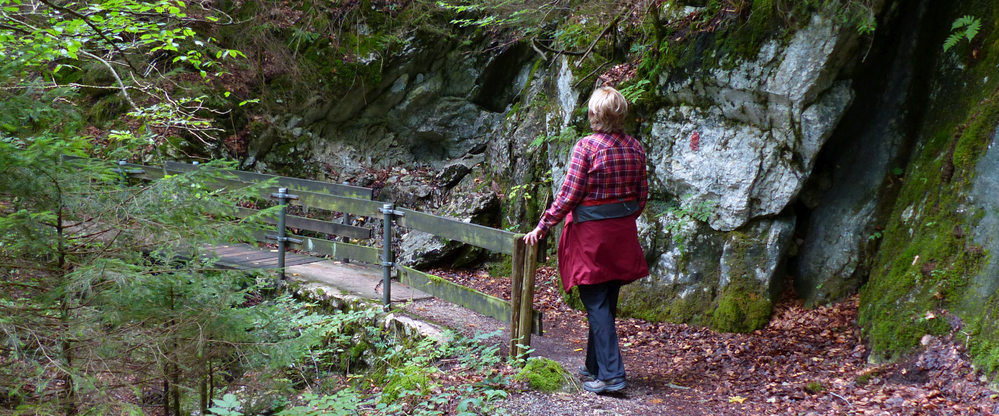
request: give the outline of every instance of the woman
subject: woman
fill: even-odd
[[[637,234],[636,219],[645,207],[648,192],[645,151],[639,141],[621,132],[628,107],[626,99],[612,87],[602,87],[594,91],[588,103],[588,115],[593,134],[581,139],[575,144],[566,177],[552,205],[542,216],[536,228],[523,238],[526,243],[532,245],[545,236],[552,227],[564,218],[566,222],[558,246],[558,263],[563,286],[566,291],[578,285],[580,297],[587,310],[589,329],[585,367],[580,370],[580,375],[595,378],[582,384],[585,390],[597,393],[617,391],[625,387],[625,374],[615,327],[616,309],[619,291],[622,285],[649,275]]]

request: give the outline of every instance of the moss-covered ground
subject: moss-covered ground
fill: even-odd
[[[570,375],[559,363],[550,359],[542,357],[534,357],[527,360],[526,364],[522,369],[515,377],[516,380],[527,381],[532,389],[548,393],[565,390],[567,386],[574,385],[572,381],[574,376]]]

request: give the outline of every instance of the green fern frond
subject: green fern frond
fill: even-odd
[[[970,15],[966,15],[957,19],[953,22],[951,30],[953,31],[962,27],[967,26],[978,20],[978,19]]]
[[[960,40],[963,34],[959,33],[954,33],[949,36],[944,42],[943,47],[944,52],[955,46]]]
[[[968,26],[965,32],[966,37],[969,42],[979,33],[981,26],[981,21],[976,18]]]
[[[981,29],[981,21],[979,18],[969,15],[965,15],[955,20],[952,25],[951,34],[945,41],[943,45],[943,49],[945,52],[956,45],[963,38],[964,38],[971,42]]]

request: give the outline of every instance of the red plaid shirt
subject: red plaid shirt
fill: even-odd
[[[574,147],[566,177],[551,207],[542,215],[538,227],[546,233],[579,204],[585,201],[599,201],[614,198],[635,198],[639,203],[639,213],[644,209],[648,196],[648,187],[646,167],[646,155],[642,145],[633,137],[618,133],[596,133],[579,140]]]

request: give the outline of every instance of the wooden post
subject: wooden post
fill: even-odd
[[[521,309],[523,276],[526,245],[521,236],[516,235],[513,242],[514,246],[512,257],[511,280],[511,294],[510,298],[511,306],[510,329],[510,358],[517,358],[520,352],[518,346],[521,342],[522,331],[520,330],[521,316]]]
[[[519,343],[529,348],[531,342],[533,318],[533,302],[538,254],[541,243],[540,240],[536,245],[526,247],[526,251],[523,263],[522,281],[520,297],[520,322],[518,326],[521,340]],[[522,350],[517,353],[522,354],[528,351]]]

